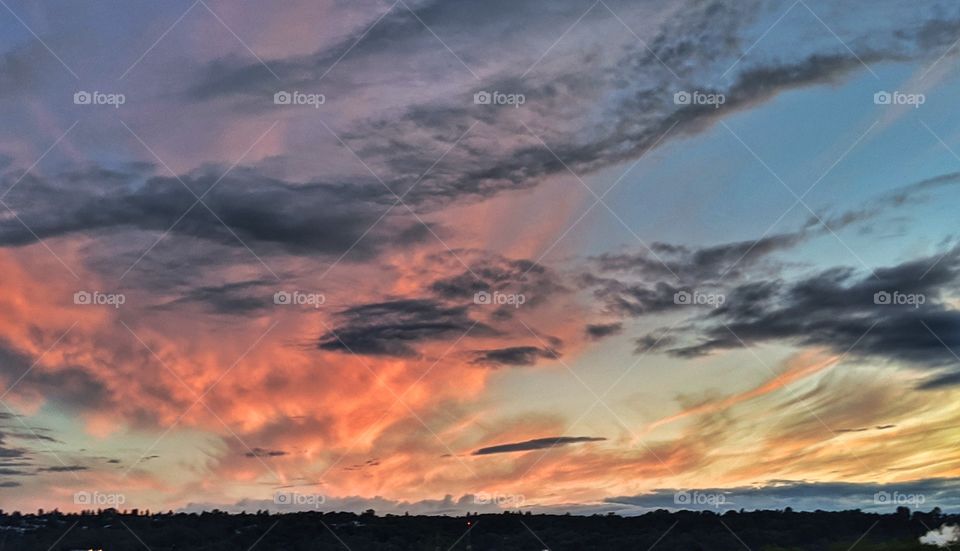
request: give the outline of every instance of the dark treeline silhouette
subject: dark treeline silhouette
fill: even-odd
[[[919,544],[919,537],[942,525],[960,523],[959,515],[943,515],[937,508],[929,512],[912,512],[905,507],[887,515],[858,511],[795,512],[789,509],[776,511],[676,512],[661,510],[630,518],[611,515],[578,516],[510,513],[470,515],[462,517],[399,515],[377,516],[372,510],[362,514],[309,512],[278,514],[263,512],[234,514],[218,511],[188,514],[106,510],[66,514],[55,511],[30,514],[0,512],[0,551],[57,551],[99,549],[106,551],[150,550],[155,551],[226,551],[393,550],[584,550],[654,550],[661,551],[735,550],[764,551],[812,550],[899,551],[937,548]]]

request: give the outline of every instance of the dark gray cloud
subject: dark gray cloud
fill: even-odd
[[[541,359],[554,359],[559,358],[559,354],[556,350],[548,348],[541,348],[534,346],[517,346],[497,349],[475,351],[472,363],[476,364],[496,367],[501,366],[530,366],[535,364]]]
[[[833,268],[789,283],[780,279],[755,281],[734,286],[723,306],[715,309],[689,327],[693,342],[670,349],[671,354],[688,357],[770,341],[783,341],[803,345],[828,347],[840,353],[848,352],[853,357],[870,357],[941,369],[956,365],[956,358],[951,350],[960,350],[960,312],[948,303],[960,287],[960,248],[955,247],[943,253],[876,270],[874,274],[858,274],[851,269]],[[929,386],[955,381],[954,367],[947,371],[936,371],[941,377],[930,382]],[[923,305],[895,304],[897,297],[922,297]]]
[[[619,33],[599,33],[611,42],[608,52],[574,29],[572,40],[582,38],[584,51],[561,54],[566,63],[551,63],[548,57],[530,75],[524,72],[555,39],[557,30],[584,13],[581,2],[556,2],[549,11],[499,0],[480,9],[472,1],[424,2],[413,6],[417,17],[399,6],[371,29],[361,28],[340,43],[311,54],[269,61],[285,88],[330,90],[330,98],[382,93],[384,97],[403,97],[405,102],[365,120],[348,122],[337,131],[360,156],[385,171],[385,179],[394,190],[407,190],[422,173],[430,172],[408,196],[409,203],[437,205],[466,197],[487,197],[501,191],[534,186],[545,177],[572,169],[580,175],[636,158],[672,127],[676,134],[697,134],[732,112],[748,109],[789,89],[834,82],[864,69],[864,64],[940,55],[960,26],[954,10],[941,12],[936,27],[923,20],[905,30],[884,23],[849,25],[840,29],[856,54],[840,46],[811,16],[811,34],[826,40],[807,42],[784,60],[754,54],[728,76],[720,76],[755,40],[750,26],[766,2],[689,2],[666,18],[645,41],[650,48],[637,44],[606,9],[591,10],[581,22],[582,29],[616,29]],[[257,62],[234,57],[218,60],[200,70],[189,95],[194,99],[239,98],[265,109],[274,107],[264,100],[279,86],[275,78]],[[456,90],[445,96],[416,94],[421,81],[391,80],[391,88],[370,92],[369,79],[354,77],[392,71],[416,54],[437,49],[436,39],[417,18],[450,43],[461,58],[485,76],[478,82],[450,55],[418,57],[417,75],[436,74],[452,81],[447,87]],[[522,110],[526,124],[545,136],[552,153],[536,139],[504,141],[502,135],[529,137],[514,110],[472,105],[472,93],[480,88],[524,93],[529,100]],[[673,93],[679,89],[723,92],[727,98],[723,108],[673,104]],[[628,21],[641,25],[646,4],[610,1],[610,7]],[[434,163],[473,123],[481,141],[469,139],[434,167]],[[333,63],[340,78],[322,80]],[[523,41],[505,28],[523,29]],[[593,115],[598,108],[604,113],[602,126]],[[510,25],[494,14],[510,13]]]
[[[364,355],[379,355],[409,357],[418,355],[415,346],[421,343],[449,337],[458,338],[472,328],[478,334],[491,334],[490,326],[471,320],[466,306],[447,306],[433,299],[403,299],[355,306],[339,312],[341,323],[320,338],[319,348],[323,350],[349,352]]]
[[[652,243],[647,251],[607,253],[590,258],[592,271],[581,275],[578,280],[581,286],[590,290],[608,312],[625,317],[635,317],[689,308],[675,302],[675,294],[679,291],[738,295],[739,306],[745,308],[757,303],[758,295],[768,288],[768,283],[780,275],[788,264],[782,255],[815,238],[827,235],[848,227],[880,220],[887,215],[897,215],[897,209],[929,199],[930,193],[944,187],[960,184],[960,173],[948,173],[899,187],[864,204],[862,208],[834,213],[825,213],[820,217],[811,217],[804,226],[794,231],[765,236],[753,241],[749,240],[699,247],[659,242]],[[668,344],[672,339],[665,339],[660,345]]]
[[[31,369],[32,362],[22,354],[4,345],[0,338],[0,378],[10,381],[19,381],[11,391],[12,394],[22,393],[41,396],[48,400],[54,401],[63,407],[72,407],[87,411],[98,409],[109,402],[110,393],[102,381],[81,366],[73,365],[66,365],[54,370],[35,368]],[[5,423],[3,428],[7,434],[32,440],[39,439],[51,443],[58,443],[56,439],[48,435],[47,430],[41,427],[26,427],[19,421]],[[60,335],[49,337],[51,342]]]
[[[588,324],[585,329],[588,338],[595,340],[622,333],[623,328],[623,324],[619,322],[614,322],[612,323]]]
[[[727,277],[736,278],[777,252],[788,250],[813,237],[813,232],[805,229],[799,231],[763,237],[758,240],[749,240],[696,248],[659,242],[651,244],[651,252],[638,253],[604,254],[595,258],[597,267],[604,272],[627,272],[650,278],[674,280],[680,282],[710,283]]]
[[[288,452],[281,450],[273,450],[256,447],[251,450],[245,453],[245,456],[249,458],[264,457],[277,457],[284,456],[288,454]]]
[[[624,282],[613,278],[605,278],[588,275],[581,279],[586,285],[594,287],[593,294],[604,304],[607,311],[620,316],[635,317],[679,308],[674,299],[675,294],[684,288],[664,282],[658,282],[650,286],[639,283]]]
[[[524,306],[533,307],[567,290],[560,278],[554,271],[543,265],[535,263],[527,259],[511,259],[485,251],[458,251],[459,255],[467,257],[466,261],[469,267],[458,274],[433,281],[428,288],[438,299],[465,302],[472,302],[476,293],[483,292],[497,292],[524,295]],[[507,314],[514,308],[510,306],[500,310]],[[440,262],[439,256],[434,256],[433,261]]]
[[[4,435],[0,432],[0,459],[16,459],[25,457],[28,451],[22,448],[4,446]]]
[[[259,250],[301,254],[343,254],[389,209],[389,194],[381,185],[306,183],[293,183],[270,178],[253,170],[235,169],[203,198],[215,215],[201,205],[193,206],[197,197],[213,186],[220,176],[215,170],[206,170],[181,176],[182,184],[176,178],[157,176],[132,168],[122,170],[93,168],[65,173],[49,178],[28,176],[4,199],[22,219],[29,220],[29,230],[15,218],[0,219],[0,245],[15,246],[33,243],[36,239],[127,228],[163,232],[171,228],[172,235],[206,239],[230,246],[242,247],[240,240],[257,246]],[[395,210],[350,251],[354,258],[368,256],[383,247],[408,245],[425,239],[430,233],[420,222]],[[12,184],[15,174],[7,174],[4,179]]]
[[[277,284],[275,280],[265,280],[261,279],[232,282],[216,285],[202,286],[188,290],[178,298],[159,306],[162,309],[173,309],[184,304],[194,303],[199,304],[216,314],[243,315],[260,310],[272,304],[272,294],[276,291]]]
[[[357,471],[376,467],[380,465],[380,461],[377,459],[370,459],[362,463],[359,463],[348,466],[343,467],[343,470],[350,471]]]
[[[0,54],[0,100],[13,96],[19,96],[27,92],[36,91],[43,78],[48,75],[50,70],[49,53],[37,39],[13,50]]]
[[[473,451],[471,455],[487,455],[527,451],[545,449],[564,446],[581,443],[605,441],[607,438],[597,437],[572,437],[559,436],[555,437],[542,438],[513,443],[503,444],[481,448]]]
[[[81,465],[56,465],[54,466],[38,468],[38,472],[52,472],[56,473],[65,472],[75,472],[84,471],[89,469],[89,467]]]

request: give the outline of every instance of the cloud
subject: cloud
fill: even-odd
[[[446,306],[432,299],[401,299],[391,301],[359,305],[340,312],[342,322],[320,338],[319,348],[323,350],[346,352],[363,355],[411,357],[417,355],[414,345],[447,337],[457,338],[472,328],[480,334],[490,334],[491,328],[470,318],[465,306]]]
[[[63,406],[88,411],[99,408],[108,401],[110,393],[104,382],[94,375],[83,365],[66,364],[53,371],[39,368],[21,354],[5,346],[0,338],[0,380],[17,381],[15,388],[11,387],[10,391],[18,394],[30,396],[41,396],[49,400],[55,401]],[[58,442],[55,438],[47,435],[44,429],[31,428],[27,431],[15,425],[11,425],[22,434],[29,432],[29,438],[43,440],[49,442]]]
[[[457,252],[468,257],[468,268],[458,273],[433,280],[427,288],[439,298],[449,300],[473,301],[476,293],[483,291],[524,295],[524,305],[531,307],[539,305],[557,294],[568,290],[554,271],[547,267],[527,259],[511,259],[488,251],[471,250]],[[513,308],[508,306],[500,311],[507,312]]]
[[[244,315],[263,309],[272,303],[272,295],[278,285],[275,280],[258,279],[242,281],[230,282],[218,285],[206,285],[187,290],[182,296],[157,307],[159,308],[173,310],[185,304],[198,303],[215,314]]]
[[[581,443],[605,441],[607,438],[599,437],[570,437],[559,436],[555,437],[541,438],[518,442],[498,445],[481,448],[472,452],[471,455],[487,455],[518,452],[544,449],[548,449]]]
[[[72,472],[85,471],[89,469],[89,467],[81,465],[60,465],[56,466],[44,467],[38,469],[38,472],[53,472],[57,473],[62,472]]]
[[[700,324],[695,324],[694,335],[699,334],[699,342],[670,349],[671,354],[683,357],[699,356],[715,351],[770,341],[787,341],[806,346],[822,346],[857,357],[873,357],[933,368],[944,368],[957,360],[950,350],[960,347],[960,312],[946,302],[960,283],[960,246],[943,253],[876,270],[874,274],[858,275],[851,269],[833,268],[793,282],[778,280],[758,281],[739,285],[733,289],[724,305],[709,313]],[[922,297],[923,304],[896,303],[898,297]]]
[[[738,64],[729,76],[723,73],[755,40],[750,25],[765,2],[688,2],[681,10],[610,1],[611,9],[629,25],[642,25],[643,48],[605,8],[584,13],[580,2],[557,2],[547,13],[502,2],[481,14],[469,2],[427,2],[412,7],[417,16],[398,6],[374,25],[310,55],[298,55],[268,62],[286,86],[304,90],[324,89],[332,99],[364,97],[367,116],[344,121],[339,133],[347,144],[378,171],[393,190],[411,190],[406,200],[415,205],[437,205],[535,186],[546,177],[571,170],[582,175],[634,159],[672,129],[675,136],[697,134],[731,113],[752,108],[790,89],[836,82],[877,62],[906,60],[941,51],[952,43],[948,29],[958,30],[958,21],[942,19],[933,33],[919,14],[896,24],[847,19],[833,22],[857,53],[838,47],[834,40],[809,40],[785,58],[754,54]],[[257,62],[234,56],[217,60],[199,70],[187,96],[194,100],[227,99],[253,110],[276,109],[266,99],[277,87],[276,79]],[[472,94],[480,87],[522,93],[528,98],[522,126],[513,110],[493,110],[471,104]],[[727,96],[723,108],[673,104],[673,93],[679,89],[718,91]],[[454,49],[479,77],[480,83],[451,56],[419,56],[423,51],[436,51],[435,37],[423,33],[422,20],[439,36],[455,37]],[[562,43],[541,61],[537,54],[553,44],[557,29],[580,15],[585,17],[567,39],[577,50]],[[443,78],[445,86],[437,93],[424,93],[421,84],[426,75]],[[504,21],[493,13],[511,13],[510,28],[523,29],[523,40],[504,30]],[[819,37],[824,31],[813,17],[797,24]],[[552,151],[527,132],[527,126],[543,136]],[[418,59],[414,79],[408,69],[411,55]],[[510,63],[500,62],[495,52],[509,52]],[[342,78],[325,78],[332,65]],[[459,148],[447,150],[472,128]]]
[[[535,364],[541,359],[554,359],[560,357],[556,350],[545,348],[540,348],[533,346],[517,346],[490,350],[482,350],[474,352],[475,357],[471,362],[478,364],[492,366],[530,366]]]
[[[614,323],[596,324],[588,324],[585,329],[586,334],[590,339],[597,340],[621,333],[623,329],[622,323],[618,322],[612,322]]]
[[[29,230],[13,217],[0,218],[0,245],[19,246],[33,243],[38,239],[77,234],[92,234],[129,228],[203,239],[234,247],[256,246],[263,251],[302,255],[319,254],[339,255],[350,249],[355,258],[368,257],[384,247],[409,245],[423,240],[429,233],[418,220],[396,214],[388,216],[389,205],[382,186],[357,184],[295,183],[270,178],[252,169],[236,168],[219,183],[221,171],[199,171],[176,178],[151,175],[140,167],[120,171],[97,168],[71,171],[48,178],[29,176],[15,188],[5,200],[21,218],[30,220]],[[382,216],[386,216],[365,239],[360,239]],[[196,204],[196,197],[208,190],[201,204]],[[54,202],[62,206],[55,212],[47,207]]]
[[[34,40],[13,50],[0,54],[0,99],[11,97],[20,96],[28,92],[35,92],[46,74],[50,71],[49,54],[39,40]]]
[[[635,274],[650,278],[667,279],[676,277],[678,282],[711,282],[727,277],[736,278],[777,252],[785,251],[812,237],[813,232],[807,228],[798,231],[763,237],[759,239],[728,243],[700,248],[695,248],[658,242],[651,245],[651,252],[639,253],[604,254],[595,258],[596,265],[602,272],[622,272]]]
[[[288,454],[288,452],[280,450],[274,450],[255,447],[244,455],[249,458],[264,457],[277,457],[284,456]]]

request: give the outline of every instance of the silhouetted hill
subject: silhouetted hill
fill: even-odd
[[[83,549],[172,551],[325,550],[479,550],[648,550],[667,551],[730,550],[771,551],[810,550],[899,551],[937,548],[918,544],[919,537],[944,524],[956,524],[960,517],[940,514],[939,510],[913,513],[903,507],[895,513],[883,515],[858,511],[816,512],[771,511],[727,512],[655,511],[638,517],[541,515],[515,513],[471,515],[464,517],[422,516],[376,516],[371,510],[363,514],[310,512],[283,514],[256,513],[232,514],[216,511],[199,514],[123,512],[112,510],[74,514],[54,512],[32,514],[0,513],[0,551],[57,551]]]

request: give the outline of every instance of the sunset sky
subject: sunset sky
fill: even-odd
[[[0,508],[80,510],[79,495],[121,496],[124,509],[365,510],[448,514],[516,508],[583,513],[717,505],[691,496],[725,496],[723,507],[887,508],[900,502],[960,511],[960,225],[960,8],[955,1],[564,0],[523,2],[443,0],[134,1],[1,0],[0,22]]]

